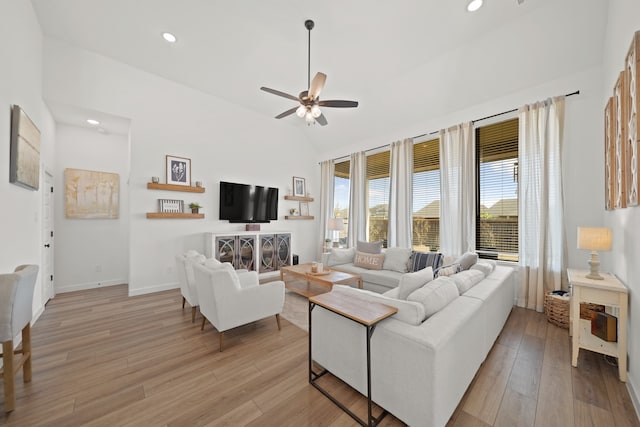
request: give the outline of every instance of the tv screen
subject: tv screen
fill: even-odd
[[[265,223],[270,222],[270,220],[277,220],[278,204],[278,189],[267,187],[226,182],[220,181],[220,193],[219,216],[220,220],[227,220],[231,222],[250,223],[254,223],[258,222]]]

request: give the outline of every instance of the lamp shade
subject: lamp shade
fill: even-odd
[[[343,218],[330,218],[328,221],[328,230],[333,231],[340,231],[344,229],[344,222]]]
[[[578,227],[578,232],[577,245],[578,249],[586,249],[594,251],[607,251],[611,249],[612,243],[612,236],[611,229],[607,228],[585,227]]]

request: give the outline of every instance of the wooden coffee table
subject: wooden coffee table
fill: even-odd
[[[364,287],[360,275],[333,270],[326,268],[322,273],[311,273],[311,263],[304,264],[287,266],[280,268],[280,280],[284,281],[286,288],[295,293],[305,296],[306,298],[328,292],[331,290],[334,284],[357,284],[358,288]]]

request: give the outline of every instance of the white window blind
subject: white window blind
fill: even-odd
[[[440,193],[439,138],[414,144],[413,151],[413,210],[412,219],[413,239],[412,243],[415,250],[428,251],[437,251],[439,247]]]
[[[476,249],[482,256],[513,261],[518,261],[518,118],[477,128],[476,135],[478,186],[478,202],[476,212],[477,221],[476,228]]]

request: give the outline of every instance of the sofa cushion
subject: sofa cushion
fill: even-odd
[[[334,266],[342,264],[352,263],[354,261],[355,253],[355,248],[342,249],[336,248],[332,248],[330,253],[328,257],[327,266]]]
[[[427,267],[431,266],[434,271],[441,266],[444,258],[442,254],[437,252],[425,252],[413,251],[411,257],[410,262],[409,271],[413,272],[418,271]]]
[[[427,283],[433,280],[434,276],[432,267],[430,266],[418,271],[404,274],[400,277],[397,299],[406,300],[411,293],[425,285]]]
[[[383,241],[373,242],[357,241],[357,252],[360,252],[374,254],[380,254],[382,250]]]
[[[495,266],[490,263],[480,260],[477,263],[470,267],[470,270],[477,270],[482,272],[485,276],[485,277],[489,275],[493,270]]]
[[[484,279],[484,275],[481,271],[475,270],[466,270],[449,277],[455,282],[457,287],[460,294],[464,294],[466,292],[479,282]]]
[[[359,274],[363,281],[388,288],[393,288],[397,287],[402,274],[398,272],[390,270],[383,270],[385,269],[376,271],[370,270],[365,270]]]
[[[395,299],[367,290],[352,288],[345,285],[334,285],[332,291],[345,295],[351,296],[367,302],[375,302],[392,306],[398,308],[398,312],[391,317],[401,321],[415,326],[420,325],[424,318],[424,307],[420,303]]]
[[[445,307],[459,296],[458,289],[455,282],[450,277],[439,277],[411,293],[407,298],[408,301],[413,301],[421,303],[425,310],[425,319],[436,313]]]
[[[411,254],[411,249],[407,248],[396,248],[387,248],[384,254],[385,256],[383,265],[383,269],[396,271],[402,273],[406,273],[408,270],[408,264]]]
[[[354,262],[355,266],[373,270],[378,270],[382,269],[384,258],[384,254],[379,253],[377,254],[372,253],[368,253],[356,251]]]
[[[436,277],[440,277],[451,276],[457,273],[462,271],[460,264],[454,263],[454,264],[443,266],[437,269],[434,274]]]
[[[459,264],[462,268],[462,270],[467,270],[478,261],[478,254],[474,252],[466,252],[458,258],[455,262],[455,263]]]

